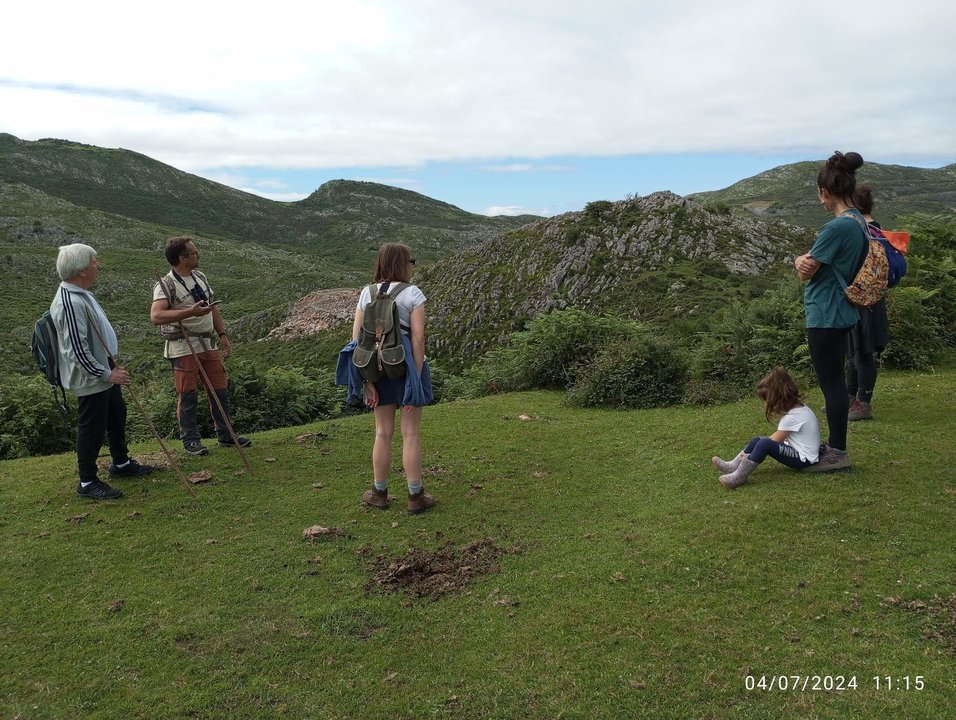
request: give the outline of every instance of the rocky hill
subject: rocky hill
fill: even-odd
[[[785,221],[817,229],[830,219],[818,202],[816,183],[817,172],[823,161],[783,165],[743,180],[722,190],[698,193],[689,197],[712,207],[727,207],[740,214]],[[956,163],[937,169],[928,169],[867,162],[858,172],[858,182],[872,186],[876,202],[875,215],[888,226],[893,226],[897,219],[911,214],[921,214],[941,222],[956,222]]]
[[[765,288],[779,272],[786,270],[795,254],[811,246],[813,231],[791,225],[711,212],[699,204],[665,191],[620,202],[592,202],[583,212],[570,213],[499,235],[474,248],[437,262],[418,275],[417,280],[429,298],[429,349],[454,364],[490,349],[537,314],[571,306],[598,313],[608,312],[651,323],[667,323],[702,317],[729,303],[745,299]]]

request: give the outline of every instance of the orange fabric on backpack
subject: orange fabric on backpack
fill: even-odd
[[[905,255],[908,249],[908,244],[910,240],[910,234],[905,231],[894,231],[882,230],[883,234],[889,243],[901,253]]]

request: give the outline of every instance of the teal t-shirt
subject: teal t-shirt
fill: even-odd
[[[854,326],[859,320],[858,311],[847,299],[835,273],[839,272],[847,284],[851,283],[861,263],[867,244],[867,239],[859,222],[852,217],[841,216],[829,221],[820,232],[810,252],[812,258],[823,264],[805,286],[804,297],[806,324],[807,328],[844,328]],[[852,209],[848,211],[866,223],[859,211]]]

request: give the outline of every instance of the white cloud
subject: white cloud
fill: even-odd
[[[511,163],[513,164],[489,165],[479,166],[477,169],[483,172],[490,173],[525,173],[532,172],[555,173],[571,172],[574,168],[568,165],[550,164]]]
[[[551,210],[544,208],[536,209],[517,206],[491,206],[483,210],[481,214],[488,216],[497,216],[501,215],[508,216],[515,216],[527,214],[542,216],[550,216],[553,214]]]
[[[291,202],[301,200],[308,196],[307,194],[291,192],[281,193],[277,193],[264,191],[256,187],[240,187],[239,190],[265,198],[276,201],[285,202]]]
[[[835,21],[830,0],[800,2],[678,0],[674,3],[558,0],[498,0],[314,1],[308,5],[280,0],[265,6],[230,6],[170,0],[147,20],[150,42],[143,42],[144,21],[128,2],[14,3],[4,9],[6,27],[43,28],[43,52],[36,51],[36,32],[7,32],[0,47],[0,129],[27,139],[55,136],[111,147],[129,147],[186,170],[270,166],[287,168],[408,167],[432,161],[499,160],[558,156],[690,152],[828,152],[834,148],[859,150],[865,158],[956,156],[956,54],[950,48],[956,5],[940,0],[874,1],[849,21]]]

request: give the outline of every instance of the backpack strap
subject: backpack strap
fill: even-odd
[[[849,217],[855,220],[860,227],[863,233],[864,245],[860,260],[853,274],[854,279],[860,271],[866,261],[867,255],[869,251],[871,236],[865,218],[862,218],[862,213],[858,215],[850,212],[849,209],[840,214],[840,217]],[[837,278],[843,290],[847,289],[847,283],[836,269],[835,265],[832,265],[833,271]]]
[[[400,282],[394,285],[388,292],[388,296],[394,301],[402,291],[409,287],[410,287],[410,283]]]
[[[198,276],[198,279],[194,277],[198,282],[200,279],[205,286],[206,295],[211,301],[213,294],[207,280],[205,275],[201,271],[195,270],[191,273],[195,276]]]
[[[159,278],[158,282],[166,297],[167,303],[171,309],[177,298],[176,285],[174,280],[167,275]]]

